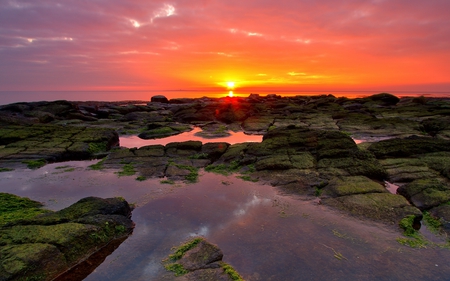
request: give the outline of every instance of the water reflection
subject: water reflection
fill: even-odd
[[[92,161],[51,164],[35,171],[23,170],[0,173],[0,191],[12,193],[45,202],[51,209],[59,209],[67,206],[86,196],[98,196],[103,197],[122,196],[131,203],[136,203],[138,207],[134,210],[132,219],[136,224],[133,234],[125,241],[98,267],[84,280],[173,280],[173,275],[165,273],[160,261],[170,253],[170,248],[192,236],[201,235],[224,250],[224,261],[230,263],[248,280],[298,280],[299,276],[308,280],[446,280],[450,274],[450,251],[443,249],[426,249],[416,250],[402,246],[394,240],[401,235],[397,231],[378,224],[362,222],[298,197],[280,195],[274,187],[240,180],[232,176],[228,177],[202,172],[198,184],[162,185],[158,180],[136,181],[134,177],[118,177],[110,171],[91,171],[85,169]],[[76,168],[62,173],[57,167],[63,165]]]
[[[196,127],[191,131],[182,133],[178,135],[168,137],[161,139],[152,139],[146,140],[142,139],[137,136],[120,136],[120,146],[130,148],[139,148],[143,146],[160,144],[165,145],[172,142],[181,142],[193,140],[194,141],[200,141],[204,143],[213,142],[226,142],[232,144],[247,142],[262,142],[262,135],[248,135],[242,132],[238,132],[228,131],[231,135],[227,137],[208,138],[208,139],[198,136],[195,134],[202,131],[201,128]]]

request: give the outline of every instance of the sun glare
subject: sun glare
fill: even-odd
[[[234,89],[235,85],[235,82],[230,81],[226,83],[229,90],[230,89]]]

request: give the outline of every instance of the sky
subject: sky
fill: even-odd
[[[134,90],[223,89],[230,88],[226,82],[234,82],[234,89],[337,90],[424,91],[450,92],[450,0],[315,0],[238,0],[59,0],[1,0],[0,5],[0,91]]]

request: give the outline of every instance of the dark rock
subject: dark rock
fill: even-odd
[[[380,141],[372,144],[368,147],[368,150],[374,153],[377,158],[400,157],[408,157],[414,155],[435,152],[450,151],[450,141],[448,140],[439,139],[424,137],[419,137],[416,136],[407,138],[400,139],[398,138]]]
[[[151,102],[167,103],[170,101],[164,96],[162,95],[157,95],[152,97],[151,98]]]
[[[400,100],[399,98],[391,94],[387,93],[379,93],[381,94],[376,94],[369,97],[367,98],[375,101],[380,101],[386,104],[387,105],[396,105]]]
[[[213,162],[218,160],[227,150],[230,145],[230,144],[223,142],[215,142],[213,143],[207,143],[202,146],[201,153],[204,153],[209,160],[210,158]]]

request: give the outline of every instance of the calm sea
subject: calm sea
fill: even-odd
[[[214,98],[228,96],[231,92],[233,96],[246,97],[252,92],[231,91],[189,91],[178,90],[174,91],[0,91],[0,105],[8,104],[18,102],[49,101],[61,100],[80,101],[150,101],[151,97],[157,95],[165,95],[168,99],[177,98],[189,98],[212,97]],[[301,91],[271,91],[269,92],[253,92],[264,96],[268,94],[275,94],[283,96],[295,96],[300,95],[304,96],[317,95],[326,95],[331,94],[338,97],[344,96],[352,98],[369,96],[380,92],[368,91],[317,91],[313,92]],[[419,96],[450,97],[450,92],[389,92],[397,96]]]

